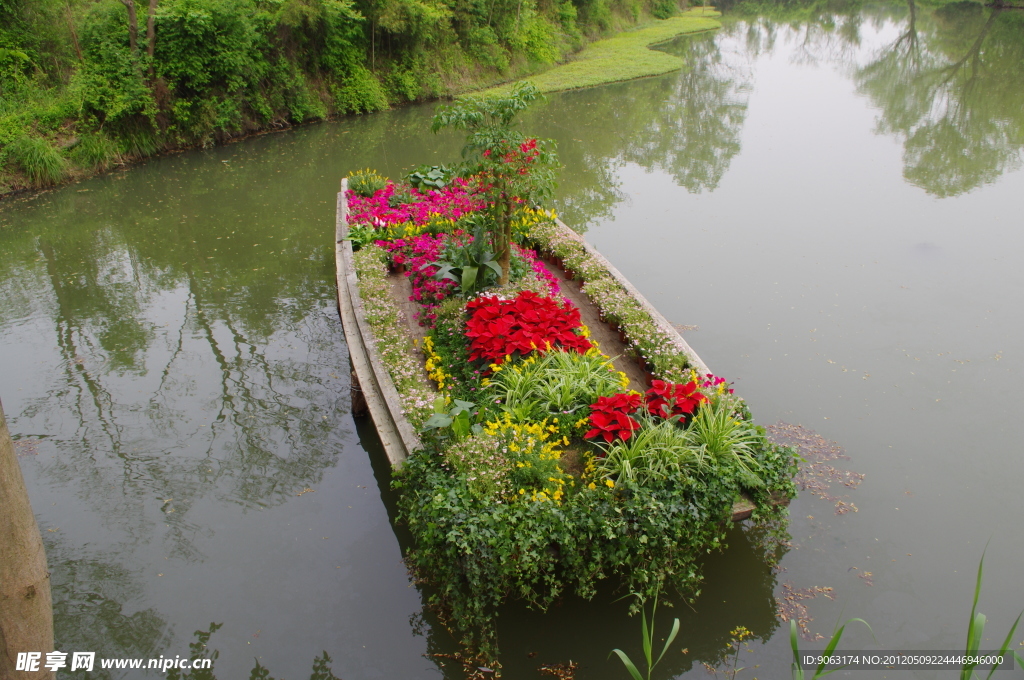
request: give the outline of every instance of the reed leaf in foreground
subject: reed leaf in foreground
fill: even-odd
[[[977,606],[982,586],[984,561],[987,550],[987,545],[979,564],[967,636],[965,655],[970,656],[978,656],[987,619],[983,613],[977,611]],[[998,652],[998,656],[1005,656],[1010,649],[1012,638],[1024,614],[1023,610],[1011,627]],[[960,676],[961,680],[972,680],[980,677],[975,671],[978,663],[970,663],[963,666]],[[1019,653],[1013,650],[1012,654],[1016,659],[1018,663],[1024,666],[1024,660]],[[999,667],[994,665],[985,678],[990,679]]]
[[[651,622],[648,626],[645,609],[641,608],[642,636],[643,650],[647,666],[646,680],[650,679],[654,668],[662,659],[679,632],[680,624],[678,617],[674,619],[672,630],[666,640],[663,648],[657,658],[653,659],[653,649],[655,637],[654,623],[657,605],[657,597],[655,597],[652,608]],[[645,680],[645,678],[626,653],[617,648],[612,650],[620,659],[626,668],[633,680]]]
[[[816,668],[813,676],[806,676],[800,660],[796,619],[790,618],[790,642],[793,654],[793,661],[792,666],[793,680],[816,680],[846,667],[845,665],[825,671],[825,663],[820,663]],[[828,645],[821,655],[827,657],[833,653],[839,642],[848,624],[856,621],[864,624],[871,631],[870,625],[861,618],[851,618],[835,629]]]

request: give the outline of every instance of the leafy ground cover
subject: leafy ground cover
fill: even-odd
[[[616,281],[605,264],[558,224],[555,215],[514,194],[537,195],[546,175],[522,157],[546,145],[509,130],[513,118],[538,92],[522,88],[505,99],[463,102],[439,113],[441,121],[464,115],[474,147],[458,168],[420,168],[409,179],[432,177],[433,188],[414,190],[411,182],[382,180],[369,171],[352,174],[348,193],[356,267],[369,322],[403,401],[405,414],[419,430],[423,444],[395,474],[401,517],[416,541],[406,558],[417,579],[432,586],[429,597],[443,619],[467,646],[490,657],[496,653],[495,617],[498,606],[509,597],[546,609],[566,591],[592,598],[600,581],[611,577],[640,602],[656,596],[690,598],[700,592],[702,555],[722,546],[734,503],[744,495],[757,502],[753,523],[775,524],[786,512],[774,501],[794,496],[795,455],[791,449],[772,444],[724,379],[697,370],[651,314]],[[557,258],[581,280],[595,305],[626,334],[628,351],[655,376],[642,392],[634,389],[593,336],[540,257]],[[388,294],[387,270],[409,278],[420,324],[428,330],[422,345],[424,365],[416,365],[397,301]]]

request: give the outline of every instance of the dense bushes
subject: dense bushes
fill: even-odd
[[[581,0],[543,3],[533,0],[158,0],[150,34],[148,0],[0,0],[0,193],[19,186],[52,184],[71,172],[107,167],[120,158],[149,155],[168,147],[212,143],[253,130],[318,120],[334,115],[376,111],[401,102],[439,96],[508,77],[557,60],[582,44],[582,38],[614,27],[616,21],[633,21],[642,13],[674,11],[674,0],[645,0],[659,5],[639,5],[640,0]],[[129,30],[129,4],[137,19],[134,37]],[[29,158],[48,159],[44,170]]]

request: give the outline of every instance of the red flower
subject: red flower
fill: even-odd
[[[707,400],[703,393],[697,390],[697,384],[693,381],[683,384],[674,384],[659,380],[653,380],[651,389],[646,394],[647,410],[653,415],[667,418],[674,415],[689,414],[693,413],[699,405]]]
[[[641,396],[637,394],[624,394],[620,393],[609,397],[599,397],[597,403],[591,405],[590,424],[594,427],[583,436],[589,438],[603,436],[607,443],[611,443],[617,437],[623,440],[628,440],[633,431],[640,428],[640,424],[628,415],[639,409],[641,402]]]
[[[470,340],[470,360],[485,359],[492,363],[501,364],[506,356],[517,352],[524,355],[536,350],[543,353],[555,346],[582,353],[593,347],[589,340],[576,332],[581,326],[579,309],[569,306],[560,306],[554,299],[541,296],[531,291],[523,291],[511,300],[503,300],[493,296],[476,298],[466,305],[471,317],[467,321],[465,334]]]

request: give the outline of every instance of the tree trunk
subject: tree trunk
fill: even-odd
[[[45,669],[46,654],[54,650],[51,591],[44,548],[2,409],[0,404],[0,612],[0,678],[13,678],[37,680],[54,678],[52,672]],[[18,652],[38,652],[42,655],[36,672],[15,672]]]
[[[148,14],[147,19],[147,53],[151,60],[154,56],[156,35],[155,37],[155,17],[159,0],[149,0]],[[151,64],[150,68],[152,72],[153,67]]]
[[[74,23],[74,20],[70,0],[66,0],[66,7],[69,29],[73,44],[77,57],[80,62],[83,61],[83,55],[78,38]]]
[[[127,9],[128,15],[128,26],[130,49],[133,56],[137,53],[138,31],[137,13],[134,0],[121,0]]]
[[[510,275],[511,231],[511,220],[512,206],[511,201],[508,197],[503,197],[503,204],[499,220],[498,231],[500,243],[496,245],[500,249],[499,262],[502,272],[499,278],[499,285],[505,285],[509,283]]]

